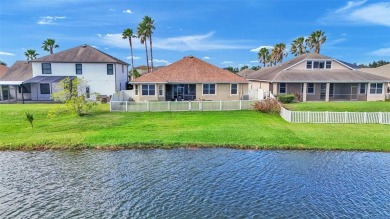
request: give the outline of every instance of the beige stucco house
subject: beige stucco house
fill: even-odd
[[[374,68],[362,68],[358,70],[360,70],[369,73],[385,77],[390,79],[390,64],[389,64]],[[388,98],[390,98],[390,81],[387,85],[387,90],[385,91],[387,94]]]
[[[245,76],[250,82],[249,91],[263,90],[266,93],[272,93],[273,95],[288,94],[297,94],[302,97],[299,101],[371,101],[384,100],[387,87],[390,79],[385,77],[364,72],[356,69],[353,65],[322,55],[309,53],[297,57],[284,63],[271,67],[266,67],[251,73]]]
[[[210,64],[190,55],[176,62],[165,67],[143,75],[129,83],[133,84],[134,93],[133,97],[134,101],[158,101],[191,100],[241,100],[247,98],[248,88],[248,81],[244,78]]]

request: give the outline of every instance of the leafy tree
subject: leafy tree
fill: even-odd
[[[45,51],[50,52],[50,54],[53,54],[53,50],[54,48],[58,48],[59,46],[56,44],[54,39],[46,39],[42,44],[42,49]]]
[[[248,69],[250,67],[246,65],[244,67],[243,65],[240,69],[240,71],[245,70],[243,69]]]
[[[151,65],[151,71],[153,71],[153,57],[152,42],[152,38],[153,30],[155,30],[154,21],[151,17],[147,16],[146,15],[143,19],[142,23],[144,23],[145,27],[145,33],[147,38],[149,38],[150,51]]]
[[[137,69],[134,69],[132,74],[130,70],[129,73],[131,76],[131,77],[135,79],[136,78],[140,77],[141,76]]]
[[[130,48],[131,54],[132,70],[131,70],[133,73],[134,69],[133,54],[132,45],[132,38],[137,36],[134,35],[134,34],[132,29],[128,28],[124,30],[122,34],[122,39],[128,39],[129,41]],[[132,75],[134,74],[129,74]]]
[[[373,62],[368,64],[368,65],[363,64],[357,65],[361,68],[374,68],[389,64],[390,64],[390,61],[380,60],[378,61],[373,61]]]
[[[0,65],[8,66],[7,65],[5,62],[1,61],[0,60]]]
[[[264,47],[260,49],[258,55],[259,62],[263,64],[263,66],[264,68],[269,61],[270,55],[270,54],[269,50],[266,48]]]
[[[231,72],[236,74],[237,72],[238,74],[239,70],[238,68],[231,67],[233,66],[229,66],[222,69],[227,70]]]
[[[305,42],[308,48],[309,46],[310,50],[314,49],[314,53],[320,54],[320,49],[321,45],[325,43],[327,38],[325,35],[325,32],[324,32],[320,30],[316,30],[318,31],[314,31],[308,38],[306,38]]]
[[[148,53],[147,42],[146,42],[148,37],[147,32],[147,28],[146,23],[142,22],[141,22],[138,27],[137,30],[137,36],[140,40],[141,44],[143,44],[145,45],[146,55],[146,59],[148,71],[146,72],[149,72],[149,62]]]
[[[39,54],[35,52],[37,51],[35,50],[30,49],[28,50],[23,54],[27,57],[27,61],[36,59]]]
[[[287,52],[285,52],[286,48],[286,45],[283,43],[277,43],[279,44],[275,44],[274,48],[273,48],[271,56],[272,56],[272,60],[276,63],[275,64],[279,62],[282,63],[284,57],[287,57]]]
[[[68,77],[62,80],[61,80],[57,87],[58,92],[52,94],[52,98],[56,101],[63,102],[69,111],[78,115],[79,116],[86,115],[93,107],[93,106],[97,105],[96,101],[89,100],[87,90],[87,84],[85,80],[80,78],[71,79]],[[96,92],[94,95],[97,96]]]
[[[292,44],[291,42],[291,47],[290,49],[291,53],[295,56],[299,56],[303,54],[308,53],[308,51],[305,44],[305,40],[304,37],[298,37],[297,39],[293,40]]]
[[[260,67],[262,66],[252,66],[251,69],[256,71],[262,68]]]

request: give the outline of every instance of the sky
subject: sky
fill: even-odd
[[[298,37],[310,35],[313,31],[320,30],[325,32],[327,40],[321,48],[321,54],[352,63],[365,64],[379,60],[390,60],[390,0],[360,0],[354,1],[332,0],[109,0],[0,0],[0,60],[11,66],[16,60],[25,60],[24,52],[28,49],[35,49],[40,57],[50,54],[41,48],[42,42],[48,38],[55,39],[59,46],[55,52],[87,44],[131,64],[129,41],[122,39],[121,34],[125,28],[131,28],[135,31],[145,15],[152,17],[156,28],[153,34],[153,57],[155,66],[163,66],[179,60],[185,56],[192,55],[220,67],[231,66],[235,67],[260,65],[256,55],[261,47],[271,48],[278,43],[285,43],[288,50],[292,41]],[[133,39],[134,66],[146,65],[146,57],[144,45],[140,44],[139,39]],[[293,58],[290,53],[285,60]]]

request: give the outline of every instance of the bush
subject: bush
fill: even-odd
[[[279,101],[282,103],[284,103],[284,104],[293,102],[293,101],[295,97],[295,95],[291,94],[285,94],[287,95],[282,95],[278,96]]]
[[[276,99],[269,99],[261,101],[255,103],[254,105],[254,109],[257,111],[265,113],[279,113],[281,108],[280,104],[279,103]]]

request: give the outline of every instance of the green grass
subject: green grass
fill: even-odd
[[[346,111],[351,112],[390,112],[390,102],[388,101],[368,102],[364,101],[354,102],[348,101],[350,102],[305,102],[286,104],[285,105],[288,109],[296,111],[323,111],[344,112]]]
[[[252,111],[198,112],[127,113],[109,112],[108,105],[99,105],[91,115],[80,117],[69,115],[60,115],[53,118],[47,118],[48,111],[59,105],[47,104],[3,105],[0,108],[0,150],[66,149],[76,149],[95,148],[102,149],[143,148],[208,147],[224,147],[254,149],[309,149],[390,151],[390,126],[378,124],[299,124],[287,123],[277,115],[264,114]],[[26,110],[34,115],[34,127],[33,129],[25,119]]]

